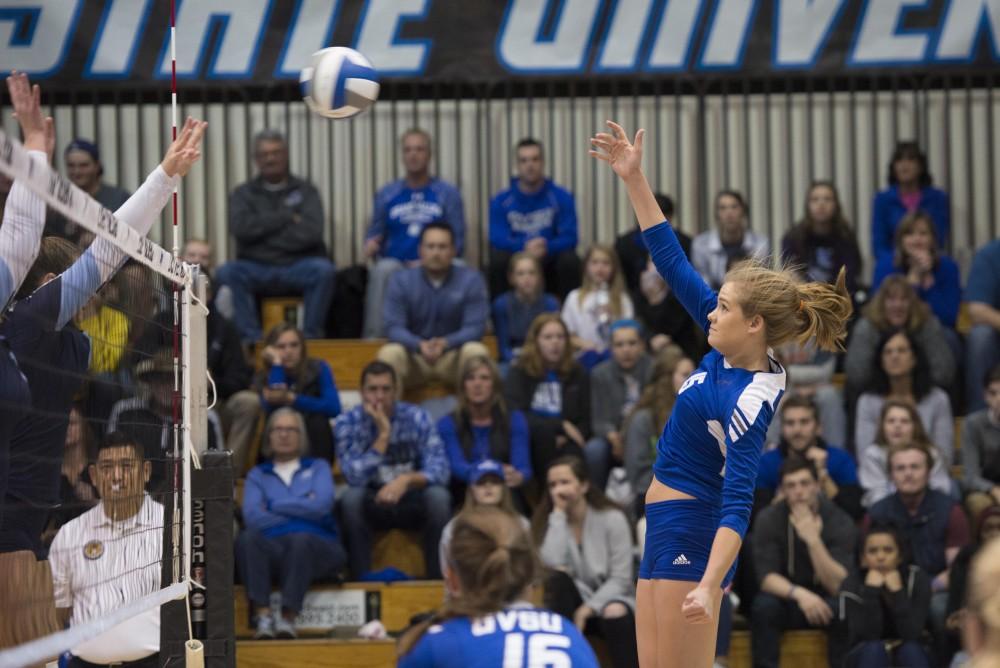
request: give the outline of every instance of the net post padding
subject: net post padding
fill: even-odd
[[[192,470],[191,477],[192,503],[191,579],[205,588],[192,587],[189,599],[194,637],[203,642],[205,665],[211,668],[232,668],[235,664],[235,639],[233,598],[234,544],[233,472],[230,452],[209,450],[202,457],[201,468]],[[188,637],[186,601],[175,601],[161,607],[161,640],[160,651],[161,665],[183,665]]]

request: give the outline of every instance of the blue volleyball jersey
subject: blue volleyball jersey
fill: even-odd
[[[769,353],[770,372],[756,372],[732,367],[719,352],[711,350],[702,360],[698,367],[682,386],[670,417],[658,442],[654,474],[663,484],[688,494],[718,509],[718,527],[729,527],[743,537],[748,527],[759,461],[768,428],[785,389],[786,377],[784,369]],[[655,265],[694,320],[707,332],[709,313],[716,308],[717,295],[690,264],[669,224],[665,222],[644,231],[644,237]]]
[[[454,618],[430,627],[411,650],[396,664],[400,668],[557,668],[597,668],[599,664],[590,646],[571,621],[554,612],[535,608],[527,604],[514,604],[504,610],[472,620],[466,617]]]

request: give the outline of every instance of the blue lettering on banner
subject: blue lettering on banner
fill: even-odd
[[[4,0],[0,7],[0,71],[5,73],[14,70],[25,72],[36,78],[43,78],[59,71],[64,63],[83,5],[83,0]]]
[[[288,0],[177,0],[177,76],[183,79],[266,81],[295,79],[313,52],[330,45],[343,14],[357,15],[350,44],[369,58],[382,77],[456,76],[466,80],[504,76],[613,74],[750,70],[755,72],[887,68],[964,64],[980,67],[1000,61],[1000,0],[863,0],[774,0],[770,21],[757,21],[761,0],[509,0],[476,3],[461,0],[389,0],[295,0],[287,14],[279,13],[282,24],[272,23],[276,9]],[[0,0],[0,73],[18,69],[36,78],[81,76],[88,81],[170,77],[169,32],[162,23],[162,4],[151,0]],[[426,19],[439,4],[472,14],[458,22],[482,31],[468,60],[449,40],[428,72],[435,46],[434,38],[451,40],[453,36]],[[751,35],[755,38],[754,54],[768,59],[744,63]],[[66,63],[71,43],[86,58],[80,63]],[[95,27],[92,34],[78,34],[81,17]],[[266,35],[275,52],[260,56]],[[843,22],[850,6],[853,25]],[[137,62],[153,69],[137,72]],[[496,28],[488,20],[500,17]]]

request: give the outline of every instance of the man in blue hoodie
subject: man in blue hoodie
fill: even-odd
[[[562,299],[572,290],[580,286],[581,264],[576,252],[578,237],[578,225],[573,195],[544,176],[544,148],[536,139],[521,139],[516,148],[517,177],[511,179],[511,187],[498,193],[490,203],[489,235],[490,245],[490,287],[492,295],[497,296],[507,289],[507,269],[510,258],[515,252],[524,251],[530,253],[543,265],[547,289]]]
[[[418,246],[422,229],[431,222],[444,222],[452,229],[458,258],[462,255],[464,245],[465,223],[462,199],[457,187],[430,175],[429,168],[432,156],[430,136],[423,129],[413,128],[403,134],[400,143],[405,176],[383,187],[375,195],[371,223],[366,234],[364,248],[365,256],[375,260],[369,272],[364,318],[363,333],[364,338],[377,338],[383,336],[382,306],[390,275],[404,268],[418,265]]]

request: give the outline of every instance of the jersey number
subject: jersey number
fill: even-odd
[[[544,633],[535,633],[529,636],[527,651],[527,661],[525,665],[525,637],[523,633],[509,633],[505,639],[503,658],[503,668],[540,668],[571,668],[572,664],[569,655],[565,650],[570,647],[571,642],[568,636]]]

